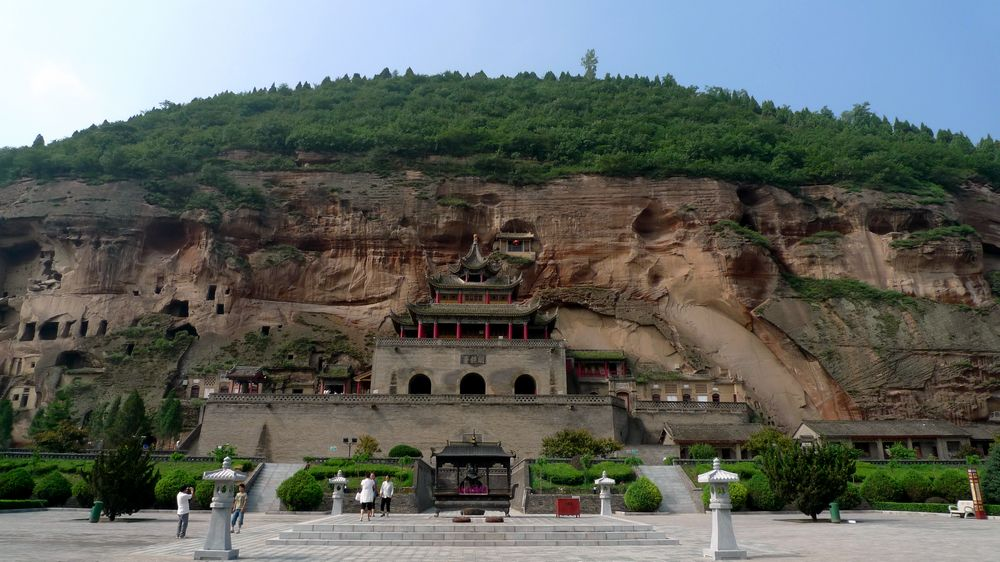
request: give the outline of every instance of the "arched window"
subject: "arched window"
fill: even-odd
[[[431,394],[432,385],[430,380],[426,375],[418,374],[410,378],[408,384],[408,394]]]
[[[199,385],[196,384],[191,386],[190,391],[190,398],[199,398],[200,389]]]
[[[686,402],[690,402],[691,400],[691,396],[689,393],[685,393],[684,395],[683,393],[682,401]]]
[[[720,402],[720,394],[718,393],[713,393],[712,396],[712,401],[715,402]]]
[[[659,402],[661,401],[661,397],[660,394],[652,394],[652,401],[655,402]]]
[[[533,377],[527,374],[523,374],[516,379],[514,383],[514,395],[532,395],[536,394],[536,383]]]
[[[486,394],[486,383],[482,376],[477,373],[469,373],[462,378],[459,390],[461,395],[482,395]]]

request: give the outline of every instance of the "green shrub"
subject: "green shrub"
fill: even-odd
[[[732,482],[729,487],[730,501],[732,505],[732,510],[737,511],[742,509],[747,506],[749,492],[747,486],[740,482]],[[709,486],[705,486],[702,490],[702,501],[705,508],[708,509],[711,497],[711,491]]]
[[[56,507],[64,505],[72,494],[72,488],[70,483],[63,475],[58,472],[53,472],[37,481],[34,487],[33,494],[37,499],[41,499],[47,501],[47,506]]]
[[[694,459],[712,459],[717,456],[717,452],[715,448],[707,444],[699,443],[689,447],[688,454],[689,458]]]
[[[540,476],[554,484],[561,485],[578,485],[584,483],[584,473],[567,463],[552,463],[540,466]]]
[[[882,471],[878,471],[873,473],[867,477],[861,485],[860,490],[862,497],[870,503],[883,502],[893,502],[904,498],[905,494],[901,484],[891,476],[888,472]]]
[[[918,512],[941,513],[948,513],[948,504],[909,503],[895,502],[877,502],[872,504],[872,508],[877,510],[896,511]]]
[[[207,480],[199,480],[196,482],[195,489],[194,498],[199,509],[209,509],[214,492],[214,482]]]
[[[72,495],[75,497],[80,507],[88,508],[92,507],[94,500],[94,492],[85,478],[74,483],[71,488]]]
[[[909,501],[919,503],[924,502],[932,493],[932,482],[930,478],[922,473],[914,470],[911,470],[906,472],[900,480],[900,483]]]
[[[398,463],[400,467],[408,467],[413,464],[414,460],[410,457],[408,456],[404,456],[399,458]]]
[[[176,506],[176,497],[182,487],[191,486],[195,486],[196,479],[193,475],[186,471],[181,469],[174,469],[159,478],[154,488],[154,493],[156,504],[161,507],[167,508]]]
[[[765,475],[761,473],[757,473],[750,478],[746,483],[748,494],[748,502],[751,509],[766,511],[776,511],[781,510],[786,503],[774,493]]]
[[[987,459],[985,466],[981,469],[981,483],[984,501],[988,503],[1000,504],[1000,446],[994,445],[992,452]]]
[[[948,470],[937,475],[934,479],[932,486],[933,494],[941,497],[950,502],[971,499],[971,488],[966,474],[958,470]]]
[[[422,453],[420,449],[406,444],[397,444],[391,448],[388,454],[388,458],[399,458],[403,457],[422,458]]]
[[[605,438],[595,438],[588,430],[576,430],[566,429],[542,439],[542,454],[547,457],[570,458],[581,455],[588,454],[595,456],[606,456],[615,451],[622,449],[622,445],[613,439]]]
[[[660,491],[654,483],[646,477],[642,477],[629,485],[624,496],[624,500],[626,507],[629,511],[642,512],[652,512],[657,510],[662,500],[662,495]]]
[[[308,472],[300,470],[280,485],[277,490],[277,495],[288,508],[293,511],[310,511],[320,505],[323,499],[323,488]]]
[[[17,468],[6,473],[0,476],[0,499],[26,499],[30,498],[34,488],[34,481],[28,471],[23,468]]]
[[[847,487],[844,492],[836,500],[842,510],[846,510],[855,509],[861,505],[863,501],[863,498],[859,486],[853,483],[848,483]]]
[[[638,466],[643,464],[642,459],[637,456],[628,456],[623,459],[623,464],[630,466]]]
[[[216,463],[222,463],[226,456],[233,460],[236,456],[237,450],[235,446],[229,443],[225,443],[217,446],[211,453]]]
[[[633,482],[636,478],[636,474],[634,469],[627,464],[605,461],[591,466],[586,473],[586,478],[590,481],[600,478],[603,472],[606,472],[608,477],[614,479],[618,483]]]
[[[0,499],[0,510],[28,509],[39,508],[44,508],[46,503],[44,500],[30,499]]]
[[[890,458],[893,460],[912,460],[916,458],[916,452],[900,442],[895,442],[889,449]]]
[[[177,462],[181,461],[186,457],[185,453],[179,452],[180,451],[176,451],[172,453],[171,453],[169,458],[173,462]]]

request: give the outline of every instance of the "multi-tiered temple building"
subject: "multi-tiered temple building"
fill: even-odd
[[[551,338],[557,313],[542,311],[537,301],[519,299],[518,292],[523,276],[495,256],[484,257],[475,238],[471,248],[460,260],[443,271],[429,276],[430,300],[420,303],[408,303],[405,312],[390,314],[397,337],[377,339],[372,363],[372,392],[390,394],[457,394],[526,395],[567,394],[565,344]]]

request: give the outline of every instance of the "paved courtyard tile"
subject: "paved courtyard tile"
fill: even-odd
[[[856,524],[813,523],[798,514],[736,514],[733,519],[740,546],[749,551],[751,560],[885,561],[992,560],[1000,550],[1000,521],[963,520],[936,515],[847,512],[845,517],[857,520]],[[504,562],[521,560],[572,561],[620,561],[701,560],[701,549],[707,545],[710,529],[710,516],[698,514],[635,516],[629,520],[652,525],[669,537],[680,539],[681,545],[652,547],[580,547],[572,546],[471,548],[467,547],[323,546],[285,546],[265,544],[267,540],[296,524],[317,519],[316,515],[253,515],[241,534],[231,537],[243,560],[290,561],[321,560],[449,561]],[[0,560],[191,560],[193,551],[202,547],[209,514],[202,512],[192,513],[187,539],[174,539],[176,516],[164,511],[141,512],[114,522],[88,523],[86,511],[69,509],[18,513],[0,513]],[[392,523],[402,522],[403,517],[393,517]]]

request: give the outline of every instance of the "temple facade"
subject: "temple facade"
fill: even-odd
[[[371,392],[384,394],[507,395],[546,395],[567,393],[566,354],[564,342],[550,338],[557,313],[541,311],[538,301],[519,299],[518,292],[523,276],[502,260],[493,256],[485,257],[480,250],[478,238],[474,238],[469,250],[458,262],[427,278],[431,296],[427,302],[408,303],[404,312],[390,314],[396,337],[377,338],[372,363]]]

